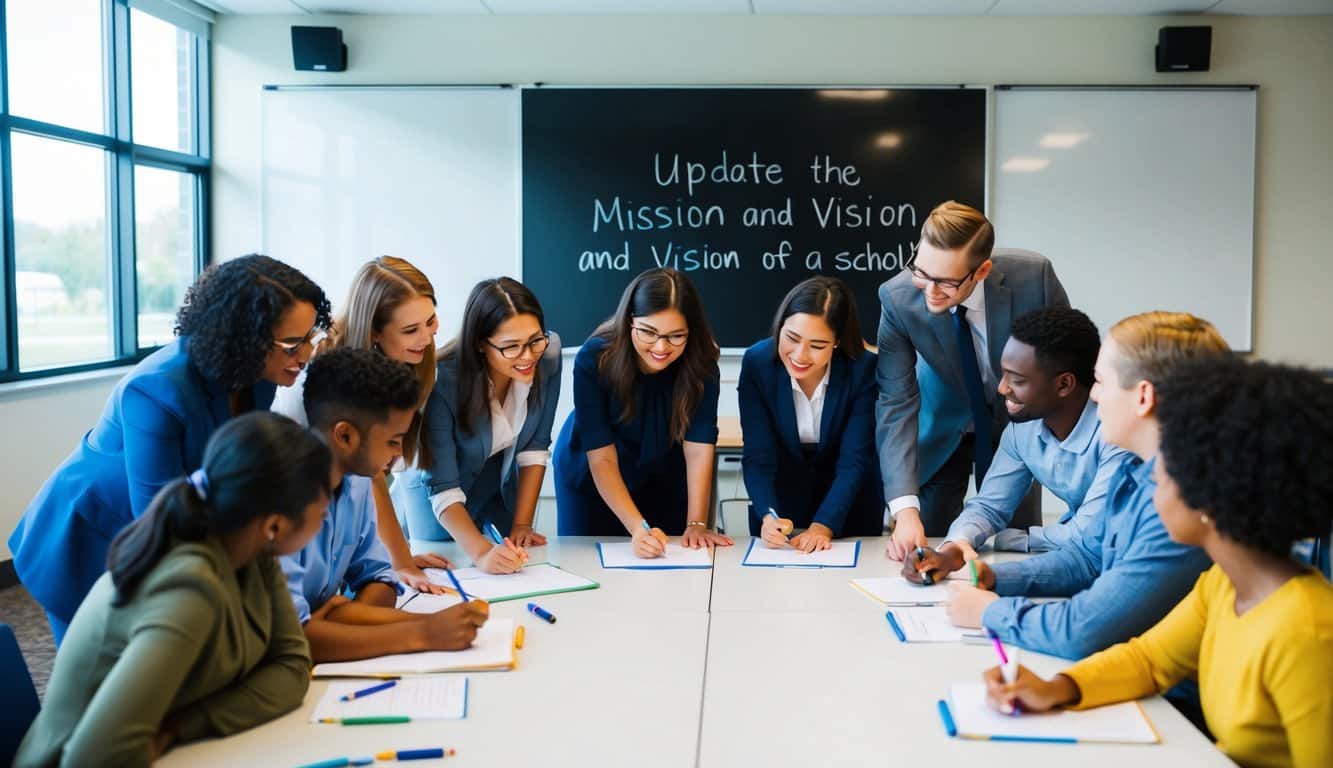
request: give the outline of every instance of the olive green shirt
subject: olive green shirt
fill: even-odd
[[[231,567],[220,541],[209,539],[195,543],[176,543],[145,578],[127,603],[113,606],[116,591],[108,573],[102,575],[77,611],[57,655],[43,707],[20,746],[15,767],[32,766],[148,765],[152,740],[168,717],[176,727],[179,742],[232,734],[274,718],[299,706],[308,688],[311,665],[308,647],[278,563],[267,556],[236,570]]]

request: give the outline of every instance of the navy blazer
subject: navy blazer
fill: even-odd
[[[836,536],[881,534],[884,504],[875,446],[876,354],[867,351],[854,361],[839,352],[833,355],[821,416],[819,444],[810,461],[805,458],[797,428],[791,378],[776,353],[773,339],[766,339],[748,348],[743,357],[738,386],[743,445],[742,465],[745,484],[752,503],[751,528],[756,532],[769,508],[803,528],[816,521],[830,528]]]
[[[180,338],[154,352],[133,368],[116,386],[97,424],[43,486],[25,512],[9,541],[19,579],[48,612],[68,623],[90,588],[105,570],[109,543],[123,528],[145,512],[156,493],[169,482],[201,467],[205,445],[214,431],[231,417],[229,393],[221,384],[207,379],[189,359],[187,338]],[[263,380],[254,386],[254,408],[266,411],[272,402],[276,386]]]
[[[458,423],[458,374],[456,357],[438,362],[436,383],[426,405],[424,422],[428,433],[432,465],[422,468],[425,474],[423,480],[431,496],[455,488],[468,493],[490,457],[492,446],[491,414],[488,407],[473,420],[473,433],[464,433]],[[562,360],[560,337],[552,331],[549,344],[538,363],[538,385],[529,394],[525,419],[513,446],[506,452],[501,492],[507,509],[513,512],[517,491],[517,475],[514,457],[521,452],[549,450],[554,419],[560,393]]]

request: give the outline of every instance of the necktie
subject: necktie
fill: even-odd
[[[966,319],[967,307],[958,305],[954,314],[955,329],[963,375],[967,391],[975,433],[974,456],[975,484],[979,489],[991,461],[993,450],[992,435],[991,410],[986,401],[983,382],[978,365],[973,337],[970,325]]]

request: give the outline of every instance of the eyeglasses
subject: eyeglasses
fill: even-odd
[[[521,358],[524,350],[529,351],[533,357],[539,357],[545,351],[549,344],[549,333],[543,333],[542,335],[524,344],[510,344],[502,347],[494,344],[488,340],[484,340],[486,344],[497,351],[503,358],[511,360]]]
[[[919,283],[930,283],[946,291],[956,291],[972,278],[981,265],[979,264],[960,279],[950,279],[934,277],[917,267],[914,261],[908,267],[913,279]]]
[[[656,344],[658,340],[664,340],[670,345],[676,347],[684,346],[688,338],[688,332],[678,332],[670,334],[661,334],[651,329],[635,325],[631,328],[640,342],[648,346],[652,346]]]
[[[308,345],[313,349],[318,347],[327,336],[326,331],[318,328],[312,328],[307,334],[298,341],[292,342],[274,339],[273,344],[289,357],[294,357],[298,355],[302,348]]]

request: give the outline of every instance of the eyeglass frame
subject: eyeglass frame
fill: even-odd
[[[308,345],[315,350],[327,337],[327,330],[315,326],[298,341],[293,343],[275,339],[271,343],[289,357],[296,357],[302,348]]]
[[[683,347],[687,343],[689,336],[689,331],[679,332],[671,334],[663,334],[651,329],[636,325],[631,324],[631,331],[640,334],[639,340],[643,343],[650,347],[656,345],[657,341],[661,340],[665,340],[669,346],[677,348]],[[672,337],[679,337],[681,341],[677,342],[672,341]],[[646,336],[652,339],[650,341],[645,338]]]
[[[540,357],[550,344],[550,331],[541,333],[538,337],[527,342],[507,345],[503,347],[496,345],[488,339],[482,339],[486,344],[500,354],[505,360],[516,360],[522,358],[522,350],[527,349],[532,352],[533,357]],[[516,350],[511,357],[506,350]],[[542,344],[540,350],[535,347],[538,343]]]
[[[930,275],[917,267],[914,258],[905,266],[912,278],[923,283],[933,284],[938,288],[952,292],[960,290],[976,273],[987,261],[983,261],[974,267],[960,279],[938,278]]]

